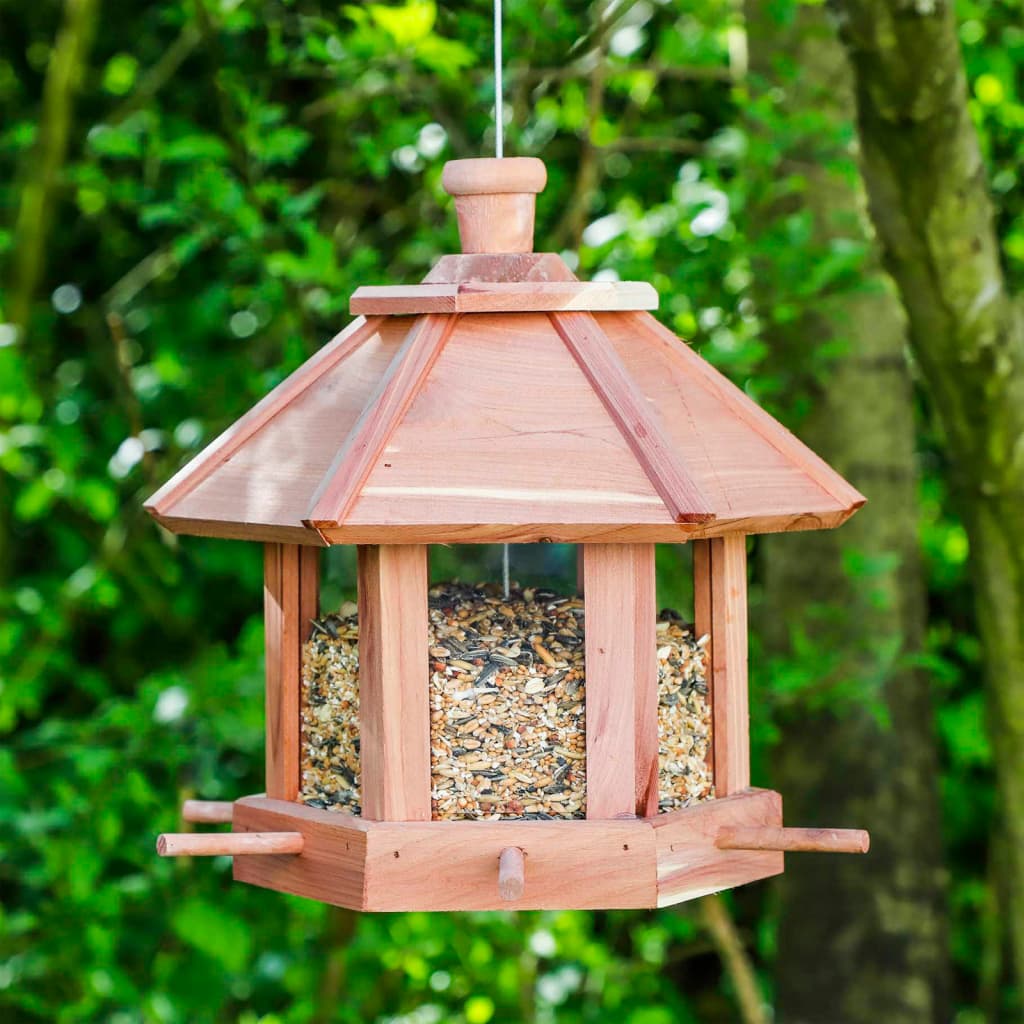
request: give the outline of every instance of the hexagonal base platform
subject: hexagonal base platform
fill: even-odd
[[[722,826],[781,826],[782,798],[774,791],[753,789],[652,818],[620,820],[379,822],[262,797],[243,797],[234,806],[233,831],[299,831],[306,842],[301,855],[235,856],[234,879],[348,908],[369,911],[539,909],[609,909],[665,906],[782,873],[783,853],[717,849],[715,839]],[[501,849],[518,846],[525,853],[525,884],[522,898],[508,902],[499,897],[498,862]]]

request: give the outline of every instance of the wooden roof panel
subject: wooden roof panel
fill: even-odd
[[[820,516],[852,511],[864,501],[863,497],[820,459],[682,341],[647,314],[605,314],[599,321],[639,387],[661,414],[661,420],[677,453],[706,495],[719,520],[777,516]]]
[[[412,318],[389,318],[375,321],[358,347],[309,382],[260,425],[239,448],[161,514],[175,518],[269,525],[302,528],[311,495],[317,489],[412,324]],[[291,378],[278,387],[286,388]]]
[[[737,530],[763,532],[839,525],[864,501],[860,493],[646,312],[562,313],[525,312],[378,318],[355,322],[174,477],[147,505],[162,523],[177,532],[328,542],[403,542],[520,537],[571,539],[682,539]]]
[[[462,317],[401,422],[378,456],[348,517],[344,525],[538,522],[553,523],[672,523],[671,516],[619,430],[544,313],[509,314],[481,314]]]

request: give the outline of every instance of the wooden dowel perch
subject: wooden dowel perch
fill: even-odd
[[[163,834],[158,837],[156,846],[159,856],[219,856],[297,854],[303,851],[304,839],[302,832],[237,832],[233,833],[197,833]]]
[[[185,822],[220,824],[231,823],[233,818],[233,803],[224,801],[185,800],[182,806],[182,818]]]
[[[766,826],[762,827],[737,827],[723,827],[717,834],[716,845],[719,849],[750,850],[763,850],[793,852],[868,853],[870,836],[865,830],[851,829],[800,828]]]
[[[525,880],[525,861],[523,851],[517,847],[507,847],[501,850],[499,858],[499,890],[501,898],[506,901],[514,901],[520,899],[523,895]]]

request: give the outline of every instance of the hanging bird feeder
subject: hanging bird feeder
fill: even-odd
[[[355,320],[158,491],[146,507],[170,532],[260,541],[265,545],[266,793],[225,804],[189,802],[186,820],[231,823],[233,832],[160,836],[164,855],[232,854],[237,880],[364,911],[655,907],[771,876],[783,871],[783,851],[865,852],[868,838],[860,831],[784,827],[780,794],[750,787],[747,679],[746,538],[749,534],[838,527],[863,503],[862,495],[650,315],[658,299],[649,284],[579,282],[558,255],[532,252],[535,196],[545,187],[545,166],[535,158],[451,161],[442,180],[455,202],[463,253],[443,257],[420,286],[359,288],[350,301]],[[457,543],[576,544],[581,591],[575,595],[428,588],[431,545]],[[693,633],[658,618],[655,599],[655,543],[692,545],[695,601]],[[320,615],[319,555],[329,545],[358,545],[358,615]],[[665,731],[684,689],[665,689],[673,664],[691,684],[686,724],[666,750]],[[331,690],[339,678],[351,687],[347,698]]]

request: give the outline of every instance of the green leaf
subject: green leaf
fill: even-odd
[[[409,3],[395,8],[381,4],[369,4],[368,9],[372,20],[391,36],[397,46],[408,47],[426,38],[431,32],[436,21],[437,9],[433,0],[413,0]]]
[[[109,60],[104,70],[103,79],[103,86],[106,91],[117,96],[126,95],[134,85],[138,70],[138,60],[130,54],[122,53],[116,55]]]
[[[88,133],[88,144],[90,151],[99,156],[115,159],[124,159],[141,157],[142,151],[141,137],[137,133],[122,126],[97,125]]]
[[[202,160],[222,163],[227,161],[230,152],[225,142],[216,136],[208,134],[191,134],[173,140],[162,149],[160,155],[163,161],[169,163],[187,163]]]
[[[193,898],[182,904],[173,914],[172,923],[175,932],[182,941],[194,947],[218,962],[227,970],[234,973],[241,971],[248,961],[251,945],[250,929],[248,923],[225,909],[198,898]]]

